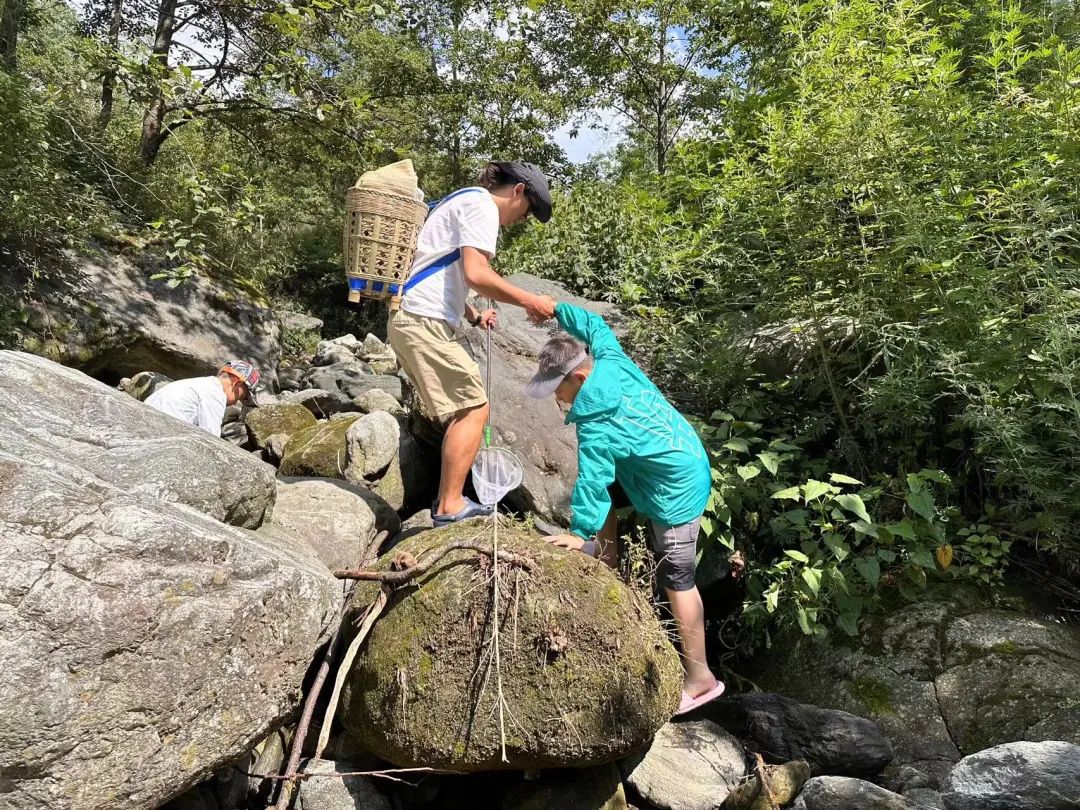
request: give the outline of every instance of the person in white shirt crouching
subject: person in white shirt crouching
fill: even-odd
[[[243,361],[230,361],[214,376],[178,380],[164,386],[147,398],[146,403],[157,410],[220,437],[222,421],[227,407],[238,402],[254,407],[255,403],[253,395],[260,378],[260,372],[252,365]]]

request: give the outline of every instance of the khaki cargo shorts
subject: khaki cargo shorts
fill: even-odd
[[[413,382],[428,416],[441,421],[461,410],[486,404],[488,400],[480,369],[462,332],[441,319],[417,315],[401,310],[391,313],[388,329],[389,342],[402,367]]]

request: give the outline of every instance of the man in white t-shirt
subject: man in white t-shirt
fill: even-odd
[[[255,405],[253,393],[259,381],[260,373],[254,366],[243,361],[230,361],[215,376],[187,379],[168,383],[146,399],[146,404],[177,419],[200,428],[216,436],[220,436],[222,422],[227,407],[238,402],[251,406]]]
[[[439,494],[432,511],[436,527],[492,511],[462,495],[464,483],[479,447],[489,408],[481,373],[462,330],[462,321],[485,329],[496,326],[495,310],[479,312],[467,302],[469,288],[493,300],[522,307],[536,324],[554,317],[554,299],[525,291],[504,280],[489,265],[495,254],[499,228],[523,221],[531,214],[543,223],[551,217],[552,205],[547,179],[534,165],[515,161],[488,164],[480,175],[478,185],[456,191],[437,203],[420,232],[412,271],[406,283],[400,310],[392,313],[387,334],[401,364],[413,382],[429,416],[448,425],[443,443]]]

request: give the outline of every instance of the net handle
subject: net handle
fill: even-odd
[[[485,383],[488,399],[489,410],[487,416],[484,429],[484,444],[485,448],[490,448],[491,444],[491,429],[492,405],[493,395],[491,384],[491,326],[489,322],[485,327],[486,335],[486,362]],[[493,308],[493,301],[489,297],[488,302],[488,309]]]

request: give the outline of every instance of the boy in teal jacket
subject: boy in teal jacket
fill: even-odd
[[[569,335],[550,339],[539,355],[539,370],[525,390],[528,396],[539,399],[552,395],[570,407],[565,420],[576,427],[578,442],[578,475],[571,499],[573,518],[570,533],[548,539],[556,545],[613,561],[615,549],[615,518],[609,488],[617,480],[637,511],[648,518],[654,550],[659,561],[657,576],[666,593],[679,630],[686,673],[679,715],[720,696],[724,688],[706,664],[703,605],[695,584],[696,544],[701,519],[711,490],[710,462],[697,434],[622,349],[614,334],[601,317],[564,302],[555,306],[556,319]]]

